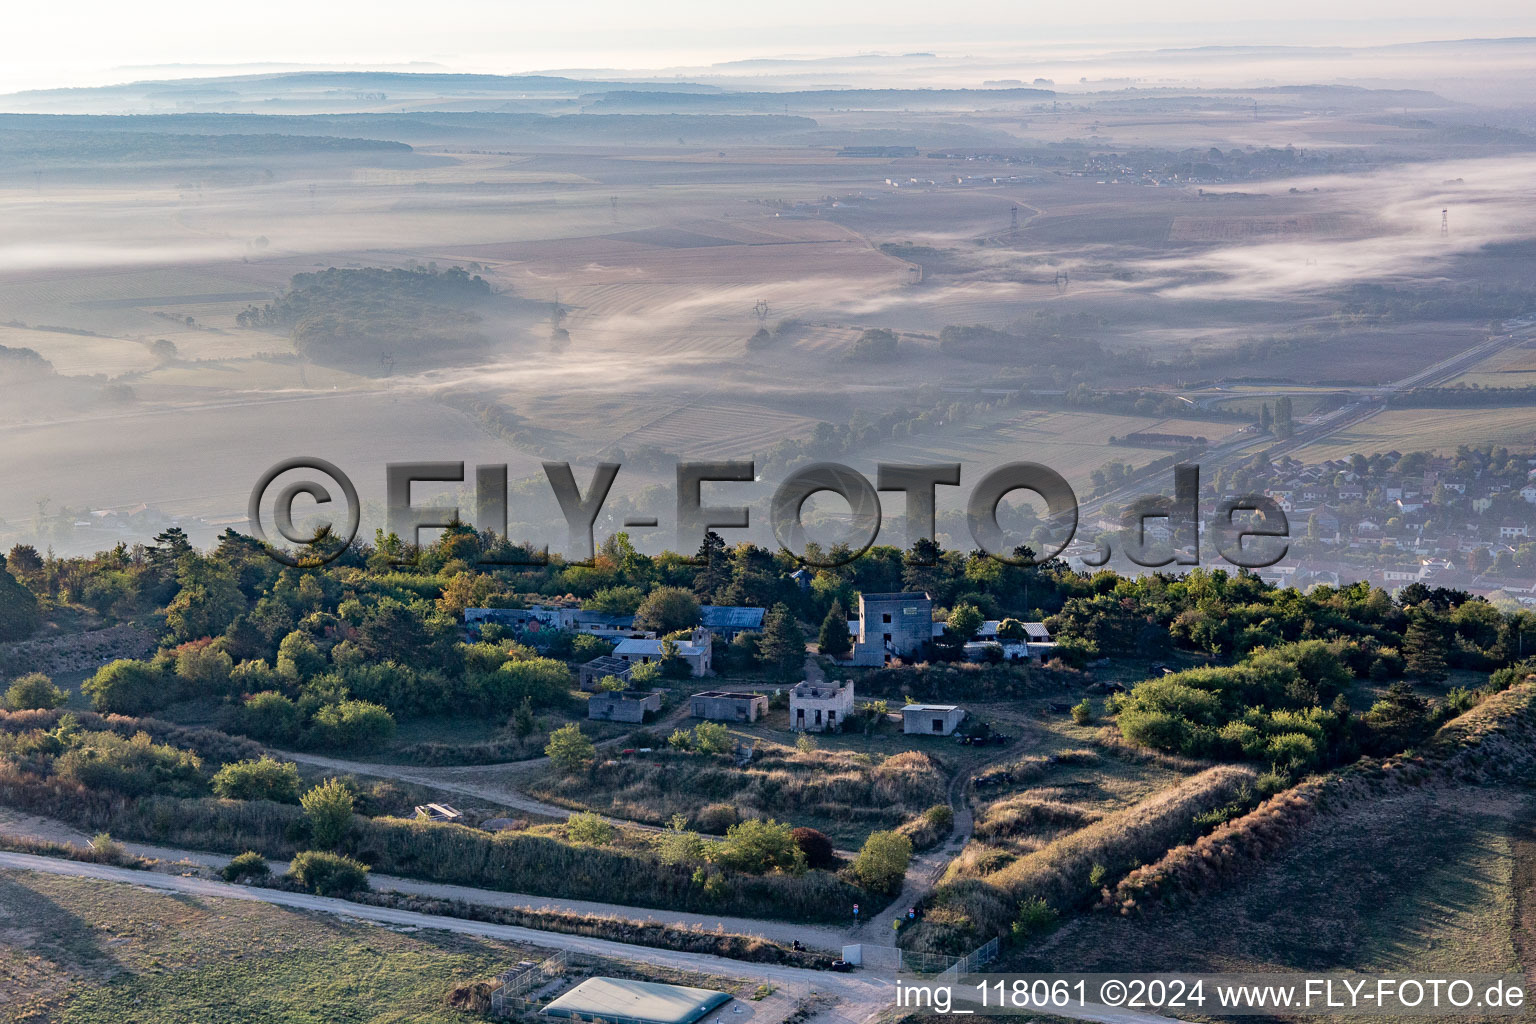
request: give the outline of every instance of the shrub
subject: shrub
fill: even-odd
[[[616,838],[616,829],[611,823],[598,814],[587,812],[579,812],[571,815],[566,824],[566,835],[573,842],[594,846],[606,846]]]
[[[343,896],[368,889],[367,866],[348,857],[328,852],[311,850],[302,852],[293,858],[288,876],[306,889],[322,896]]]
[[[351,823],[354,806],[354,799],[351,790],[337,779],[333,778],[311,789],[301,797],[301,803],[310,826],[311,839],[318,847],[332,849],[341,844]]]
[[[141,731],[126,739],[113,732],[85,732],[72,735],[69,748],[56,758],[53,768],[59,778],[94,789],[107,790],[127,796],[138,796],[152,793],[189,794],[201,791],[201,760],[196,754],[163,744],[155,744],[147,733]]]
[[[260,878],[270,875],[270,868],[265,858],[257,852],[248,851],[234,857],[219,873],[226,881],[234,882],[249,878]]]
[[[752,819],[732,826],[727,830],[725,838],[710,851],[712,860],[728,868],[754,874],[781,871],[792,874],[802,873],[806,868],[806,857],[794,840],[791,825],[780,823],[770,818],[766,820]]]
[[[666,865],[684,865],[696,863],[704,859],[707,852],[707,845],[700,835],[686,828],[687,821],[686,816],[679,814],[673,816],[669,828],[655,839],[655,846],[659,860]]]
[[[42,673],[34,672],[19,677],[12,682],[5,693],[4,705],[7,710],[16,711],[41,709],[48,710],[62,706],[68,699],[68,694],[54,684],[48,676]]]
[[[302,718],[301,712],[293,701],[281,693],[269,690],[253,694],[245,700],[242,706],[231,716],[230,727],[236,731],[270,743],[284,743],[293,741],[298,736]]]
[[[728,728],[722,723],[705,721],[698,724],[694,729],[694,747],[702,753],[729,753],[734,745]]]
[[[186,643],[175,650],[175,675],[182,681],[184,692],[191,696],[221,695],[228,690],[234,665],[230,655],[209,641]]]
[[[716,802],[704,806],[696,813],[694,820],[696,827],[702,832],[718,835],[723,834],[740,820],[740,814],[735,804],[726,802]]]
[[[794,841],[804,855],[807,867],[811,869],[827,869],[835,866],[836,862],[835,850],[830,838],[818,830],[807,827],[792,828],[791,835]]]
[[[554,731],[545,749],[545,753],[557,769],[563,772],[573,772],[593,762],[596,756],[595,744],[582,733],[578,724],[569,723]]]
[[[1091,700],[1085,697],[1081,702],[1071,708],[1071,716],[1074,722],[1079,725],[1089,725],[1094,719],[1094,712]]]
[[[282,803],[297,803],[299,798],[300,779],[296,764],[278,761],[268,756],[264,756],[257,760],[247,760],[227,764],[216,773],[211,780],[214,794],[227,799],[252,800],[269,800]]]
[[[912,842],[907,836],[891,831],[872,832],[866,840],[852,868],[853,874],[863,886],[878,892],[893,893],[900,891],[912,854]]]
[[[1020,942],[1043,934],[1054,928],[1058,917],[1057,911],[1041,897],[1030,897],[1021,902],[1018,915],[1011,927],[1012,940]]]
[[[82,690],[91,698],[94,708],[100,712],[128,715],[143,714],[161,707],[170,702],[171,695],[161,672],[146,662],[129,659],[120,659],[104,666],[82,685]]]
[[[311,721],[311,741],[324,746],[351,750],[375,748],[394,736],[396,726],[393,716],[381,705],[366,701],[348,699],[326,704],[316,711]]]

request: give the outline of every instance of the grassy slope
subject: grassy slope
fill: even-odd
[[[119,884],[7,871],[0,878],[0,1022],[36,1021],[189,1024],[289,1024],[387,1021],[446,1022],[464,1019],[444,1005],[444,995],[454,984],[496,973],[528,952],[508,944],[439,932],[409,934],[258,904],[154,893]]]
[[[1277,857],[1247,882],[1182,908],[1128,918],[1097,913],[1072,923],[1034,948],[1016,953],[1010,966],[1049,970],[1316,970],[1501,972],[1518,968],[1515,877],[1517,849],[1532,850],[1516,843],[1518,821],[1529,814],[1529,798],[1513,789],[1414,792],[1352,807],[1340,815],[1323,815],[1311,826],[1306,840]]]

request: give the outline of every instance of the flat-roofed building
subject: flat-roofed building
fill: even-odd
[[[766,695],[748,691],[706,691],[690,696],[690,712],[693,717],[719,721],[754,721],[768,712],[768,699]]]
[[[904,733],[911,735],[930,735],[947,736],[952,734],[966,716],[966,711],[958,706],[929,704],[908,704],[901,709]]]
[[[802,681],[791,689],[789,697],[790,723],[792,730],[816,732],[839,731],[853,712],[855,700],[853,680],[843,681]]]
[[[898,659],[909,660],[921,655],[933,639],[932,600],[926,592],[862,593],[859,599],[859,631],[854,643],[853,664],[863,666],[878,666]]]

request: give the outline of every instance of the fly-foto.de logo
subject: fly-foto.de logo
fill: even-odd
[[[877,464],[875,479],[841,463],[817,463],[794,470],[773,489],[769,505],[770,526],[778,545],[805,564],[824,569],[854,562],[879,540],[882,522],[881,491],[905,496],[905,546],[935,540],[938,487],[961,487],[961,464]],[[1121,511],[1118,530],[1095,537],[1096,552],[1084,556],[1085,564],[1105,565],[1117,550],[1137,565],[1150,568],[1200,565],[1202,535],[1226,563],[1251,569],[1273,565],[1286,555],[1289,524],[1279,504],[1263,494],[1222,498],[1202,531],[1198,465],[1180,465],[1173,468],[1174,496],[1148,495],[1131,500]],[[250,531],[274,557],[290,565],[324,564],[339,556],[356,538],[362,517],[356,486],[338,466],[317,457],[296,457],[279,462],[262,475],[251,492],[248,508]],[[1012,462],[987,471],[966,494],[965,517],[972,540],[982,554],[1015,565],[1035,565],[1059,556],[1072,542],[1079,527],[1080,505],[1071,485],[1059,473],[1037,462]],[[747,504],[704,504],[704,488],[739,501],[763,498],[753,461],[678,462],[676,470],[675,551],[698,551],[709,530],[750,528],[752,518]],[[465,518],[457,506],[412,504],[412,486],[417,483],[462,484],[467,480],[464,462],[400,462],[385,465],[387,530],[407,545],[417,545],[421,530],[444,528]],[[596,552],[594,530],[622,465],[599,462],[583,489],[568,462],[545,462],[542,467],[567,527],[566,561],[589,562]],[[508,468],[504,463],[474,466],[475,529],[506,538],[508,522]],[[1005,497],[1025,491],[1043,501],[1053,537],[1037,552],[1010,538],[997,517]],[[808,499],[823,492],[838,495],[847,503],[849,541],[828,552],[808,543],[803,515]],[[313,479],[292,480],[276,490],[271,517],[281,540],[304,549],[302,555],[281,547],[267,535],[261,511],[279,478],[303,471],[324,475],[332,485]],[[300,531],[293,520],[301,496],[322,511],[338,503],[335,488],[345,509],[318,530]],[[628,517],[624,530],[659,529],[658,517]],[[548,559],[537,555],[529,560],[486,564],[541,565]]]

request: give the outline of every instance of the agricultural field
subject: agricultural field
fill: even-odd
[[[1392,450],[1454,453],[1458,446],[1488,444],[1516,446],[1536,441],[1536,409],[1525,407],[1434,409],[1396,409],[1382,412],[1359,424],[1338,432],[1322,442],[1302,447],[1296,454],[1297,458],[1310,462],[1349,457],[1353,453],[1369,453]]]

